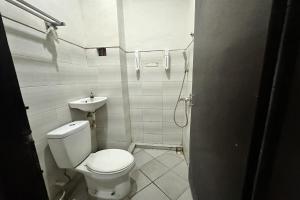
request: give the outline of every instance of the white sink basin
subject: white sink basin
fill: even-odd
[[[69,101],[69,106],[72,108],[78,109],[87,112],[94,112],[99,108],[103,106],[106,102],[107,101],[107,97],[96,97],[92,98],[85,98],[70,102]]]

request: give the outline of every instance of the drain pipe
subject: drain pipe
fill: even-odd
[[[96,133],[96,112],[88,112],[87,114],[87,118],[90,124],[91,131],[91,135],[92,149],[93,152],[96,152],[98,149],[98,147]]]
[[[90,123],[90,127],[91,129],[95,129],[96,127],[96,113],[94,112],[88,112],[87,116],[87,120],[88,119]]]

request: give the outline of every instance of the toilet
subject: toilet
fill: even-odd
[[[74,121],[52,131],[47,134],[48,141],[51,151],[58,166],[65,169],[72,169],[83,174],[87,184],[89,194],[97,199],[104,199],[117,200],[122,199],[127,196],[131,188],[130,178],[129,174],[135,165],[134,157],[127,151],[119,149],[109,149],[101,150],[91,154],[91,133],[90,126],[88,121]]]

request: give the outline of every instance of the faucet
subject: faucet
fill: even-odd
[[[93,92],[91,90],[90,97],[92,99],[95,97]]]

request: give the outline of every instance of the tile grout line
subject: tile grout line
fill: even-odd
[[[184,193],[190,189],[190,187],[187,187],[185,191],[184,189],[184,192],[175,200],[178,200]]]
[[[154,181],[153,183],[164,195],[165,193],[165,195],[169,200],[173,200],[159,187]]]
[[[169,172],[172,171],[172,170],[183,162],[185,161],[183,160],[179,163],[175,165],[171,168],[167,166],[158,160],[156,158],[158,157],[154,157],[154,158],[146,163],[142,166],[141,167],[139,170],[152,182],[152,181],[141,169],[142,167],[148,163],[153,160],[155,160],[164,166],[168,168],[168,170],[154,180],[153,181],[153,182],[157,180]],[[170,150],[166,152],[162,154],[162,155],[170,151],[173,151],[171,150]],[[182,179],[182,178],[175,173],[176,175]]]
[[[153,181],[143,172],[141,170],[141,174],[142,172],[151,182],[151,184],[154,184],[165,196],[166,194],[166,197],[170,200],[172,200],[159,186]],[[155,180],[156,180],[156,179],[155,178]]]
[[[146,178],[148,178],[150,182],[150,183],[141,188],[141,189],[131,196],[130,195],[130,199],[135,196],[135,195],[139,193],[145,189],[149,186],[150,186],[152,182],[151,183],[151,179],[150,179],[146,176]],[[136,171],[140,171],[140,173],[141,173],[144,175],[146,174],[143,173],[142,173],[143,172],[139,169]]]
[[[136,153],[136,154],[142,151],[147,154],[151,156],[153,159],[150,160],[143,165],[139,168],[138,169],[149,181],[150,179],[150,183],[142,188],[141,190],[136,193],[132,196],[131,195],[130,199],[148,187],[152,184],[154,184],[162,193],[166,195],[166,196],[169,200],[173,200],[154,182],[157,180],[168,173],[172,171],[175,175],[184,180],[185,182],[186,180],[181,177],[171,170],[178,166],[183,162],[185,162],[185,160],[179,157],[182,161],[178,163],[171,168],[162,163],[159,160],[155,159],[169,152],[173,151],[174,150],[169,150],[162,154],[157,157],[155,157],[150,154],[146,152],[144,148],[140,148],[141,150]],[[152,181],[141,169],[144,166],[154,160],[158,162],[164,166],[168,168],[168,170],[164,173]],[[182,194],[181,193],[177,199],[189,189],[189,187],[187,187]]]

